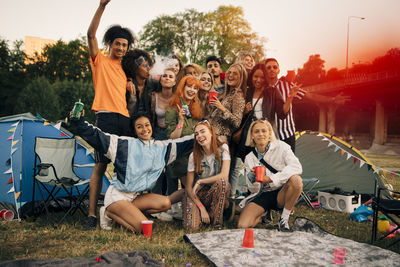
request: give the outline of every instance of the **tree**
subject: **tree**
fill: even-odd
[[[325,74],[324,65],[325,61],[321,59],[319,54],[314,54],[316,55],[310,55],[308,60],[307,62],[303,64],[303,68],[298,69],[298,71],[297,75],[295,79],[295,82],[302,84],[304,86],[312,85],[317,84],[323,82],[325,78]]]
[[[0,106],[0,116],[10,115],[14,113],[15,109],[16,101],[21,90],[25,87],[28,82],[27,77],[25,70],[25,54],[22,49],[22,41],[15,41],[12,49],[9,48],[7,40],[0,39],[0,98],[2,103]]]
[[[330,81],[339,80],[344,78],[344,72],[342,71],[340,71],[336,68],[332,68],[328,70],[325,79],[326,81]]]
[[[87,45],[85,40],[81,38],[66,43],[61,40],[57,41],[57,43],[53,45],[46,45],[41,54],[36,53],[31,59],[34,63],[27,65],[27,71],[35,78],[42,76],[46,77],[50,82],[54,82],[57,80],[82,80],[91,81],[91,75],[89,63],[89,54]]]

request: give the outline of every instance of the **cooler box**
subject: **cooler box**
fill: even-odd
[[[318,201],[323,208],[336,211],[351,213],[358,208],[361,204],[361,196],[360,194],[356,195],[348,195],[334,194],[327,192],[322,191],[318,191]]]

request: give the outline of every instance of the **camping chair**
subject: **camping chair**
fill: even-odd
[[[86,211],[82,206],[83,201],[89,190],[89,180],[83,180],[76,175],[73,168],[73,164],[76,146],[76,140],[72,138],[59,139],[51,138],[36,137],[35,142],[35,164],[33,176],[33,206],[32,210],[35,215],[35,186],[38,187],[41,199],[44,203],[44,208],[46,212],[47,219],[55,229],[56,227],[54,223],[50,218],[49,213],[49,205],[52,200],[60,209],[62,209],[66,214],[59,220],[57,224],[61,224],[68,215],[73,215],[78,208],[86,216]],[[64,208],[58,199],[62,196],[66,196],[69,200],[69,208]],[[46,191],[48,196],[43,195]]]
[[[378,239],[381,240],[385,238],[391,234],[396,232],[400,227],[400,200],[395,199],[390,195],[395,194],[400,194],[400,193],[379,185],[376,177],[375,182],[374,196],[372,199],[373,217],[371,239],[371,245],[377,240],[377,234],[378,214],[380,212],[384,214],[395,226],[394,228],[383,236]],[[396,238],[398,239],[387,246],[389,247],[400,241],[400,238]]]
[[[298,200],[297,200],[296,204],[300,202],[302,200],[304,200],[309,207],[313,209],[314,209],[314,207],[311,202],[311,198],[310,196],[315,186],[319,183],[319,179],[317,178],[305,178],[307,179],[302,179],[303,183],[303,189]]]

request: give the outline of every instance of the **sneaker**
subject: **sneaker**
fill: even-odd
[[[97,218],[94,216],[89,216],[83,221],[82,226],[83,230],[87,231],[88,230],[95,230],[97,225]]]
[[[262,223],[267,224],[271,224],[273,220],[272,214],[271,210],[269,210],[263,214],[262,219]]]
[[[289,225],[289,222],[285,220],[283,220],[282,217],[279,221],[278,227],[279,229],[279,231],[284,232],[291,232]]]
[[[100,225],[101,229],[109,231],[113,230],[112,229],[112,219],[107,216],[105,212],[105,206],[102,206],[99,211],[100,219]]]
[[[173,216],[166,212],[158,212],[160,213],[155,213],[151,214],[151,216],[156,218],[162,221],[171,221],[173,220]]]

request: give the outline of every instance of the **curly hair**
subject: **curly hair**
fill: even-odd
[[[138,67],[140,66],[143,61],[147,60],[150,66],[154,65],[153,64],[153,61],[149,53],[143,50],[139,49],[135,49],[128,51],[122,59],[121,64],[123,69],[125,73],[128,78],[134,78],[137,72]]]
[[[134,44],[136,40],[135,39],[130,29],[121,27],[120,25],[111,25],[106,31],[103,38],[103,44],[106,46],[110,46],[116,38],[122,38],[127,40],[128,42],[128,49],[130,49],[132,44]]]
[[[201,86],[201,82],[196,78],[192,76],[184,76],[180,81],[178,85],[175,93],[171,101],[170,102],[169,107],[175,107],[177,110],[176,105],[181,106],[181,103],[180,98],[183,98],[184,94],[184,89],[186,85],[190,85],[188,86],[194,85],[198,88],[202,87]],[[201,108],[199,104],[199,100],[197,94],[189,105],[190,114],[191,113],[193,118],[198,120],[202,119],[203,115],[202,109]]]

